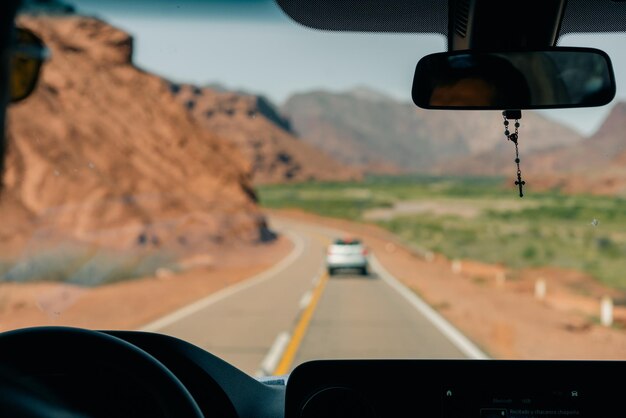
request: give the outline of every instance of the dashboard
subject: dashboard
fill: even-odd
[[[99,331],[62,327],[39,327],[0,332],[0,415],[43,417],[54,416],[50,411],[59,409],[73,412],[66,417],[270,417],[302,418],[333,417],[516,418],[613,417],[622,415],[622,385],[612,383],[626,372],[626,361],[565,360],[551,361],[400,359],[396,360],[315,360],[298,365],[288,376],[259,380],[244,373],[232,365],[190,343],[163,334],[129,331]]]
[[[325,360],[309,362],[298,366],[288,379],[285,416],[289,418],[304,417],[364,417],[499,418],[611,417],[621,410],[620,385],[612,385],[613,376],[619,375],[625,364],[620,362],[600,361],[515,361],[493,360]]]

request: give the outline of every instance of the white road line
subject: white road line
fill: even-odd
[[[281,360],[283,353],[291,339],[291,333],[284,331],[276,339],[262,362],[256,374],[256,378],[271,376],[276,369],[280,360]],[[313,288],[304,293],[299,302],[299,311],[296,317],[297,319],[302,313],[310,304],[313,296],[313,290],[319,283],[322,277],[324,269],[320,269],[320,272],[312,278]],[[286,337],[286,341],[282,340]]]
[[[291,338],[290,334],[287,332],[281,332],[276,338],[270,349],[265,357],[262,362],[259,369],[256,373],[256,377],[261,377],[270,376],[276,368],[281,358],[283,353]]]
[[[475,359],[489,359],[489,357],[484,353],[451,324],[412,291],[400,282],[384,268],[374,255],[371,255],[370,263],[384,281],[402,296],[415,308],[421,313],[443,334],[461,351],[470,358]]]
[[[208,296],[202,299],[185,306],[173,312],[143,326],[138,330],[154,332],[157,331],[199,311],[217,302],[244,290],[259,284],[271,278],[286,268],[301,256],[304,251],[304,240],[300,237],[292,233],[286,233],[294,244],[294,247],[289,255],[272,267],[253,277],[223,289]]]
[[[304,294],[300,300],[299,304],[299,308],[302,310],[306,308],[309,304],[313,295],[313,293],[311,289]]]

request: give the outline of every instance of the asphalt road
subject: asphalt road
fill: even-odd
[[[271,225],[280,232],[285,233],[294,241],[294,248],[287,258],[267,272],[212,295],[152,323],[141,329],[172,335],[197,345],[252,375],[274,375],[287,373],[300,363],[311,359],[330,358],[478,358],[485,356],[448,323],[392,277],[374,257],[369,276],[340,274],[329,277],[324,268],[325,249],[330,240],[343,232],[302,223],[273,219]]]

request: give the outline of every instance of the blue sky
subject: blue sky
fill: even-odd
[[[198,84],[220,83],[229,88],[244,90],[265,95],[279,105],[291,94],[316,89],[335,91],[347,90],[359,86],[368,86],[403,101],[411,102],[410,93],[413,71],[419,58],[426,54],[445,50],[445,38],[435,35],[340,33],[311,30],[293,22],[270,0],[249,0],[227,1],[186,0],[182,1],[158,0],[148,7],[148,2],[131,1],[73,0],[79,12],[98,16],[131,33],[135,38],[135,62],[138,66],[174,81]],[[606,116],[612,105],[599,108],[543,111],[545,115],[566,123],[585,134],[591,134]],[[578,35],[564,38],[560,45],[592,46],[623,55],[624,35],[604,36]],[[626,58],[613,60],[618,86],[618,100],[626,100]],[[621,74],[625,82],[620,86]]]

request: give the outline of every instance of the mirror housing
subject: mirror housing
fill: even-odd
[[[540,50],[492,51],[457,51],[431,54],[424,57],[417,63],[412,90],[413,101],[419,108],[430,109],[478,110],[533,109],[589,107],[606,105],[614,98],[616,90],[614,74],[611,61],[606,53],[595,48],[556,47]]]
[[[25,28],[18,27],[15,31],[15,42],[11,51],[10,62],[10,102],[13,103],[21,101],[30,95],[34,90],[40,75],[40,71],[43,63],[49,58],[50,52],[41,39],[30,30]]]

